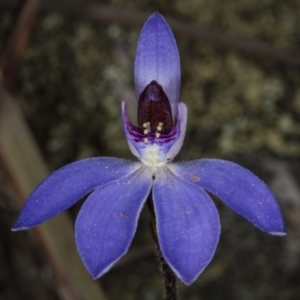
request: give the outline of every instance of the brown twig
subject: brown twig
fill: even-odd
[[[217,47],[223,47],[249,55],[291,65],[300,66],[300,55],[299,51],[293,50],[281,49],[267,43],[250,38],[237,36],[230,33],[214,30],[213,29],[200,27],[196,25],[188,24],[167,17],[168,21],[175,33],[179,34],[187,38],[191,38],[210,43]],[[102,22],[109,23],[115,23],[129,27],[141,27],[152,12],[144,12],[126,8],[107,5],[90,4],[82,5],[72,5],[54,1],[43,1],[41,7],[42,12],[56,12],[67,16],[98,23]],[[0,0],[0,7],[13,8],[16,4],[16,0]]]
[[[11,30],[7,33],[7,38],[4,45],[1,50],[0,57],[0,69],[2,72],[3,80],[7,88],[13,89],[16,83],[20,64],[25,52],[29,39],[29,37],[32,31],[38,11],[40,3],[40,0],[29,0],[27,1],[21,1],[15,16],[13,25],[11,26]]]

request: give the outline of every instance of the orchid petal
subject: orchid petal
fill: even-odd
[[[128,250],[136,230],[138,218],[143,205],[149,195],[152,185],[152,172],[145,168],[142,169],[127,177],[101,187],[91,194],[82,207],[78,215],[75,226],[75,231],[77,247],[81,257],[86,267],[93,278],[96,279],[108,271],[116,261],[120,259]]]
[[[179,177],[203,188],[215,195],[225,202],[231,209],[245,218],[261,230],[274,235],[286,235],[280,210],[276,200],[266,184],[248,170],[232,162],[216,159],[202,159],[175,165],[173,164],[168,167]]]
[[[153,13],[146,22],[141,32],[137,47],[134,70],[134,75],[136,95],[137,99],[146,87],[151,81],[156,80],[163,88],[169,99],[172,111],[173,120],[175,120],[177,105],[179,99],[180,87],[180,61],[177,46],[172,32],[166,20],[158,13]]]
[[[169,265],[176,275],[185,284],[190,285],[206,267],[211,260],[215,252],[219,240],[220,230],[220,225],[218,213],[213,202],[207,194],[200,188],[177,177],[170,171],[166,168],[161,168],[157,172],[153,187],[153,197],[155,212],[157,220],[157,228],[160,247],[163,255]]]
[[[185,137],[187,121],[187,108],[185,104],[186,103],[181,102],[179,103],[178,104],[178,108],[177,133],[178,137],[176,141],[170,148],[167,155],[167,159],[168,161],[172,161],[179,152],[181,149]]]
[[[56,171],[46,178],[31,194],[25,204],[16,223],[11,230],[18,230],[27,229],[42,223],[73,205],[78,200],[86,195],[96,188],[100,186],[127,176],[131,174],[141,167],[141,164],[131,162],[126,160],[114,158],[93,158],[81,160],[67,165]]]

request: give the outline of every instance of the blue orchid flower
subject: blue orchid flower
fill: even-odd
[[[76,201],[89,194],[78,215],[75,226],[77,248],[88,271],[95,280],[108,271],[128,250],[135,233],[140,212],[151,190],[156,221],[158,240],[163,257],[176,275],[182,282],[188,285],[192,283],[206,267],[213,257],[219,240],[220,230],[220,219],[216,208],[207,191],[218,197],[234,211],[245,218],[262,231],[275,235],[285,235],[284,226],[278,204],[267,186],[257,177],[249,171],[234,163],[217,159],[202,159],[180,163],[172,162],[182,146],[186,130],[187,110],[185,103],[178,102],[180,89],[180,60],[175,40],[169,25],[159,13],[154,13],[144,25],[138,43],[134,69],[135,87],[138,104],[138,126],[133,125],[129,120],[126,111],[126,103],[122,102],[122,119],[124,130],[131,152],[139,159],[135,162],[116,158],[104,157],[84,159],[65,166],[50,175],[31,194],[23,208],[17,221],[12,230],[27,229],[40,224],[72,206]]]

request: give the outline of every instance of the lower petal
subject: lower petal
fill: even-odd
[[[170,169],[179,177],[186,181],[190,182],[203,188],[215,195],[225,202],[232,210],[244,217],[254,225],[263,231],[267,232],[274,235],[285,235],[285,230],[279,206],[274,196],[264,182],[248,170],[232,162],[216,159],[202,159],[179,164],[174,164],[170,165]]]
[[[147,169],[143,168],[133,174],[125,178],[106,185],[98,189],[92,193],[83,205],[78,215],[75,226],[76,241],[78,250],[83,261],[91,276],[95,279],[107,272],[117,260],[118,260],[127,252],[135,233],[138,219],[141,209],[149,194],[153,183],[152,174]]]
[[[41,182],[28,198],[15,225],[13,226],[12,231],[27,229],[40,224],[44,222],[48,219],[69,208],[77,201],[101,185],[123,178],[131,174],[141,167],[141,164],[122,159],[106,157],[93,158],[85,159],[69,164],[54,172]]]
[[[218,213],[213,202],[205,192],[200,188],[177,177],[166,168],[162,168],[157,172],[153,187],[153,198],[157,224],[158,238],[162,253],[171,268],[184,284],[191,284],[205,268],[211,260],[215,252],[219,240],[220,230],[220,223]]]

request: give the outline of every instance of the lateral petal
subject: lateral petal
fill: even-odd
[[[16,223],[11,229],[14,231],[31,228],[44,222],[48,219],[67,209],[80,199],[95,189],[100,186],[127,176],[131,174],[141,167],[141,164],[121,159],[105,157],[93,158],[85,159],[69,164],[54,172],[45,179],[40,184],[32,193],[28,198],[22,209],[19,217]]]
[[[167,168],[160,168],[157,172],[153,187],[153,198],[157,224],[158,237],[161,250],[164,257],[173,271],[183,283],[190,285],[206,267],[211,260],[215,252],[219,240],[220,230],[220,223],[217,210],[213,202],[207,194],[199,187],[177,177]]]
[[[93,278],[96,279],[108,271],[116,261],[120,259],[128,250],[136,230],[138,218],[141,210],[150,192],[153,182],[151,170],[143,168],[127,177],[116,181],[99,188],[91,194],[82,207],[78,215],[75,226],[75,234],[78,251],[87,269]]]
[[[216,159],[201,159],[175,165],[175,164],[170,165],[170,168],[176,175],[185,180],[201,187],[215,195],[225,202],[231,209],[245,218],[261,230],[274,235],[284,235],[286,234],[279,206],[274,196],[264,182],[248,170],[237,164],[228,161]]]

